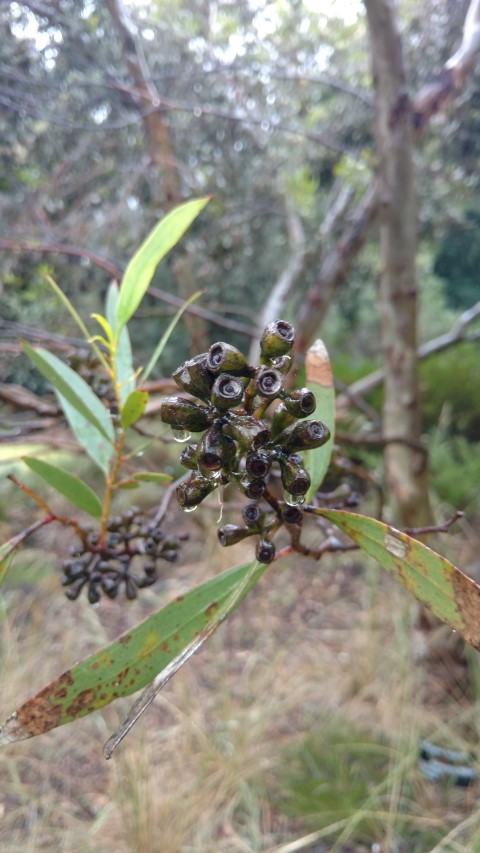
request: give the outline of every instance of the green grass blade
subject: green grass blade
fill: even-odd
[[[145,382],[147,380],[159,359],[173,331],[186,309],[204,293],[204,290],[199,290],[188,299],[178,311],[166,329],[154,351],[142,375],[142,381]]]
[[[24,703],[0,728],[0,745],[38,735],[88,714],[120,697],[129,695],[145,686],[208,626],[241,586],[241,592],[236,602],[237,606],[269,566],[265,564],[249,563],[228,570],[174,600],[115,641],[65,672]]]
[[[75,506],[93,517],[100,518],[102,513],[102,504],[98,497],[88,485],[75,475],[57,466],[40,459],[24,456],[23,460],[26,465],[49,485],[65,497]]]
[[[121,283],[116,310],[116,322],[115,326],[117,337],[122,327],[130,320],[138,307],[150,284],[158,264],[168,252],[179,240],[190,225],[208,203],[211,197],[206,197],[187,202],[175,208],[160,221],[134,255],[128,265]]]
[[[60,394],[108,441],[114,443],[114,432],[112,423],[108,412],[84,380],[74,371],[53,354],[41,348],[33,348],[23,341],[22,348],[40,372],[51,384],[56,392]]]
[[[316,492],[320,487],[327,472],[330,462],[333,447],[335,431],[335,390],[329,357],[325,346],[321,340],[317,339],[307,352],[305,364],[306,374],[306,385],[315,395],[317,403],[313,417],[321,421],[329,428],[331,437],[328,442],[321,447],[305,453],[305,467],[311,477],[311,485],[306,496],[307,503],[311,502]]]
[[[338,510],[318,510],[317,512],[331,521],[355,542],[360,548],[379,562],[382,567],[395,576],[403,586],[430,609],[438,618],[447,624],[476,649],[480,649],[480,586],[464,574],[450,562],[420,542],[384,523],[365,516]]]

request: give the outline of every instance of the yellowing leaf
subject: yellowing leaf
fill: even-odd
[[[112,643],[71,668],[55,679],[34,696],[19,707],[0,729],[0,745],[38,735],[85,715],[108,704],[118,697],[129,695],[148,684],[206,627],[232,598],[232,594],[239,590],[238,598],[233,602],[236,607],[269,566],[258,563],[249,563],[231,569],[211,579],[171,602]]]
[[[339,510],[319,510],[318,512],[336,525],[364,551],[378,561],[382,567],[394,575],[403,586],[430,609],[438,618],[446,623],[475,648],[480,649],[480,586],[451,563],[422,543],[384,523],[361,515]]]

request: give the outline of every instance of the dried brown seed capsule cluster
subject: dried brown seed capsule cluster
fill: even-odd
[[[84,538],[78,545],[71,548],[70,558],[63,562],[63,585],[67,587],[66,596],[71,600],[75,600],[85,587],[89,601],[92,605],[98,602],[102,594],[111,599],[116,598],[119,591],[123,586],[126,598],[131,600],[137,597],[138,589],[152,585],[158,579],[158,561],[175,562],[181,541],[176,537],[165,534],[160,528],[149,525],[137,508],[131,508],[120,516],[110,519],[107,525],[107,533],[103,542],[99,541],[98,534],[84,529]]]
[[[184,510],[192,510],[218,486],[233,482],[250,500],[258,501],[266,495],[268,501],[268,484],[273,464],[279,467],[286,503],[295,506],[297,515],[310,485],[310,479],[299,452],[323,445],[330,438],[328,428],[318,420],[305,420],[315,411],[316,403],[313,393],[306,388],[290,391],[284,387],[286,377],[292,365],[292,352],[295,336],[293,327],[281,319],[268,324],[262,335],[260,365],[249,365],[244,355],[235,347],[223,342],[214,343],[208,351],[186,361],[174,372],[173,377],[179,389],[190,394],[196,401],[178,397],[166,397],[161,408],[161,420],[172,427],[177,440],[188,441],[192,433],[201,434],[196,442],[188,445],[182,452],[181,463],[193,473],[177,489],[177,501]],[[244,518],[245,526],[225,525],[217,531],[221,545],[231,545],[252,534],[260,535],[256,553],[258,561],[271,562],[276,551],[270,537],[279,524],[292,523],[278,510],[276,519],[251,503]],[[268,406],[275,400],[280,402],[269,424],[264,417]],[[254,524],[253,519],[258,510],[258,518]]]

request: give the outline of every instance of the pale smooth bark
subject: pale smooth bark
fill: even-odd
[[[417,243],[417,217],[414,178],[412,118],[411,107],[407,91],[400,36],[398,31],[394,3],[389,0],[365,0],[371,47],[374,86],[376,93],[376,112],[375,133],[378,163],[380,247],[382,266],[379,300],[384,371],[383,435],[386,440],[393,436],[417,443],[421,438],[419,387],[417,371],[417,288],[415,262]],[[429,523],[431,519],[428,495],[425,456],[407,444],[386,444],[384,457],[386,478],[396,517],[401,524],[409,527]]]

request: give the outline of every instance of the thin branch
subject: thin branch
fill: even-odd
[[[111,276],[117,280],[121,280],[122,272],[116,265],[87,249],[80,247],[67,244],[56,243],[38,242],[34,240],[26,240],[12,237],[0,239],[0,250],[17,251],[28,251],[44,253],[63,254],[79,257],[89,260],[93,264],[103,269]]]
[[[449,331],[419,346],[417,350],[418,359],[422,360],[451,347],[467,341],[472,341],[480,338],[480,330],[475,330],[469,334],[465,334],[465,328],[480,315],[480,300],[460,315]],[[363,396],[381,385],[384,378],[384,369],[378,369],[349,386],[346,393],[350,396]],[[339,401],[339,406],[344,402],[340,396]]]

